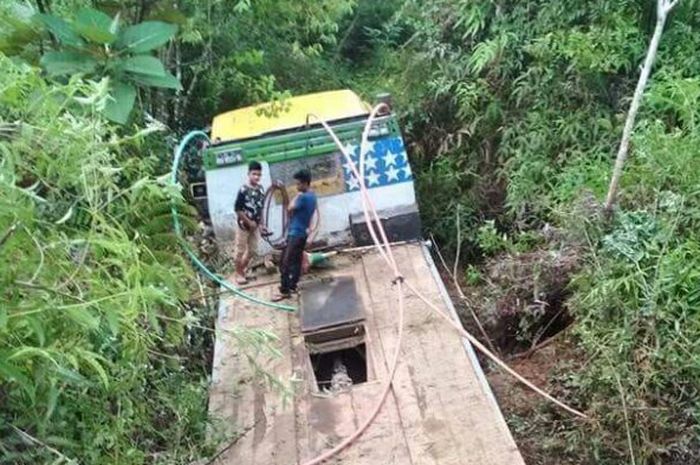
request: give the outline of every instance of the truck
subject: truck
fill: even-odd
[[[236,233],[234,199],[246,176],[248,162],[255,160],[263,165],[263,184],[267,189],[277,181],[292,194],[292,174],[302,167],[314,173],[312,186],[318,197],[318,224],[310,248],[335,251],[331,265],[303,276],[295,312],[278,311],[259,304],[270,299],[277,286],[275,276],[261,276],[245,289],[256,301],[233,294],[223,295],[219,303],[208,409],[230,441],[224,441],[214,464],[314,464],[321,460],[352,465],[389,464],[443,464],[520,465],[524,463],[470,342],[434,314],[427,311],[425,302],[409,292],[403,298],[403,326],[398,327],[396,281],[372,243],[365,219],[359,184],[342,153],[319,121],[326,121],[355,162],[359,157],[360,137],[370,114],[371,107],[351,90],[338,90],[293,97],[284,102],[246,107],[217,115],[212,122],[210,146],[204,152],[206,202],[217,241],[230,242]],[[402,275],[453,322],[460,326],[457,312],[433,260],[429,244],[424,241],[410,161],[396,116],[389,106],[370,126],[364,177]],[[236,328],[263,328],[276,334],[278,356],[257,358],[253,364],[234,335]],[[283,196],[279,194],[269,206],[269,229],[283,230]],[[290,382],[291,395],[266,382],[262,372]],[[348,443],[330,457],[323,454]],[[271,251],[268,243],[259,253]]]

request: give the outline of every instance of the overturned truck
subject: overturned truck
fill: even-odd
[[[274,115],[266,105],[245,108],[218,115],[211,126],[214,144],[205,151],[206,202],[218,242],[230,241],[235,233],[234,196],[244,180],[248,162],[255,159],[263,165],[263,185],[268,188],[276,180],[291,190],[293,172],[306,167],[314,173],[313,187],[320,201],[312,247],[336,250],[331,265],[303,276],[297,311],[289,312],[271,310],[234,296],[221,299],[217,321],[217,332],[210,395],[210,412],[221,420],[232,441],[213,463],[224,464],[312,464],[323,453],[353,436],[383,398],[379,412],[362,434],[326,463],[352,464],[462,464],[499,465],[524,464],[470,344],[440,318],[428,312],[424,302],[407,292],[405,299],[403,332],[398,330],[396,297],[391,273],[372,246],[362,208],[359,184],[342,154],[318,121],[326,120],[356,162],[359,155],[360,138],[371,108],[351,91],[343,90],[293,97]],[[401,274],[455,322],[457,315],[434,264],[428,246],[423,242],[410,164],[397,121],[390,111],[372,122],[365,165],[365,182],[388,236]],[[266,328],[278,335],[280,356],[256,360],[259,367],[293,383],[290,397],[265,383],[227,330],[236,327]],[[274,277],[261,277],[245,290],[261,300],[269,300],[275,289]],[[283,230],[283,195],[277,195],[269,208],[269,229]],[[389,395],[381,397],[390,379]],[[399,345],[397,362],[392,358]]]

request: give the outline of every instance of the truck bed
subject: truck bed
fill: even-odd
[[[215,347],[209,412],[219,419],[230,445],[214,464],[295,464],[305,462],[349,436],[370,413],[380,395],[397,342],[397,302],[389,271],[379,255],[368,249],[361,253],[336,255],[333,268],[302,278],[302,307],[305,296],[304,281],[307,289],[316,288],[312,283],[352,278],[361,313],[367,379],[339,393],[318,386],[309,352],[311,346],[302,331],[299,314],[270,310],[229,296],[221,300],[217,324],[219,330]],[[406,290],[404,335],[398,366],[389,395],[376,419],[356,442],[328,462],[352,465],[394,464],[519,465],[524,463],[469,343],[435,315]],[[456,319],[456,314],[425,245],[416,243],[396,246],[394,252],[403,275],[428,297]],[[240,349],[236,339],[230,332],[236,327],[266,328],[278,335],[280,358],[256,358],[261,367],[285,380],[294,379],[294,394],[285,399],[280,392],[265,384]],[[271,281],[250,287],[248,291],[268,300],[277,286]]]

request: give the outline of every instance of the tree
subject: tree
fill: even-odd
[[[177,26],[159,21],[147,21],[121,28],[119,13],[113,18],[100,11],[90,8],[82,8],[77,13],[74,21],[69,23],[58,17],[50,14],[40,13],[38,17],[55,39],[59,49],[46,52],[41,59],[41,64],[50,76],[59,77],[80,74],[97,79],[108,78],[110,97],[104,108],[104,114],[108,119],[121,124],[126,122],[136,101],[137,87],[152,87],[172,89],[181,89],[180,83],[151,52],[167,43],[177,33]]]
[[[610,212],[615,201],[623,168],[628,154],[630,140],[636,117],[651,70],[654,62],[661,37],[667,17],[670,11],[678,4],[680,0],[657,0],[657,17],[655,29],[647,51],[646,57],[639,78],[628,113],[625,124],[621,141],[619,147],[607,196],[604,208],[606,212]]]

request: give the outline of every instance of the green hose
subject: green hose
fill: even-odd
[[[210,271],[204,263],[198,258],[185,239],[182,234],[182,230],[178,215],[176,202],[172,199],[171,204],[171,210],[174,229],[180,243],[184,251],[200,271],[207,277],[235,295],[251,302],[278,310],[290,312],[294,312],[296,308],[292,306],[274,303],[263,300],[244,292],[237,288],[220,276]],[[188,143],[195,138],[199,137],[204,138],[208,143],[209,139],[206,133],[202,131],[191,131],[181,141],[176,150],[172,166],[171,178],[171,182],[174,186],[178,186],[178,173],[181,160],[184,150]]]

